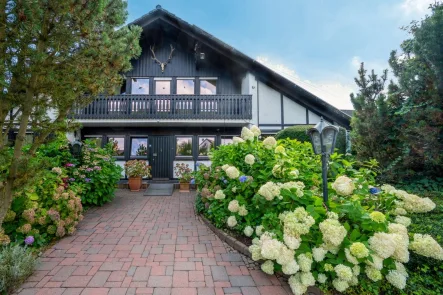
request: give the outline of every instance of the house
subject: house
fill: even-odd
[[[99,98],[85,108],[77,109],[74,116],[84,126],[76,135],[82,139],[96,139],[102,144],[113,142],[117,161],[121,166],[126,161],[132,159],[146,159],[152,167],[152,175],[154,179],[172,179],[174,174],[173,168],[176,163],[183,162],[195,167],[198,162],[209,163],[208,151],[211,146],[230,143],[234,135],[239,135],[243,126],[258,125],[264,134],[274,134],[285,127],[295,125],[316,124],[321,117],[333,124],[349,128],[350,117],[346,114],[260,63],[238,51],[205,31],[179,18],[158,5],[154,10],[131,23],[143,27],[143,32],[140,42],[142,49],[142,54],[137,60],[133,60],[133,69],[125,74],[126,78],[119,95]]]

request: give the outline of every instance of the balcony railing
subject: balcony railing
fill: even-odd
[[[106,96],[100,97],[84,108],[79,108],[74,110],[74,117],[78,119],[184,119],[197,119],[206,120],[227,119],[231,120],[240,119],[252,119],[252,99],[251,95],[149,95],[124,95]]]

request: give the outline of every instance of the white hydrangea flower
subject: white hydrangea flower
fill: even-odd
[[[296,259],[293,259],[287,263],[283,265],[282,266],[282,272],[287,275],[292,275],[298,272],[299,268],[299,266],[295,260]]]
[[[397,223],[402,224],[407,227],[411,224],[411,219],[405,216],[396,216],[395,221]]]
[[[245,205],[241,205],[240,207],[239,205],[238,214],[241,216],[246,216],[248,214],[248,210],[247,210]]]
[[[299,273],[290,277],[288,281],[290,287],[294,295],[301,295],[305,294],[307,290],[307,286],[301,283],[300,276],[300,274]]]
[[[383,267],[383,261],[384,259],[379,256],[375,254],[372,254],[371,256],[373,261],[372,262],[368,260],[366,262],[368,265],[378,270],[381,270]]]
[[[359,242],[354,242],[350,247],[350,253],[354,256],[358,258],[364,258],[368,256],[369,255],[369,251],[363,243]]]
[[[392,233],[393,239],[395,243],[395,250],[392,256],[392,257],[398,261],[403,263],[407,263],[409,260],[409,253],[408,248],[409,244],[409,240],[407,234],[406,236],[402,234]]]
[[[299,181],[295,182],[293,181],[289,181],[291,182],[282,183],[278,183],[278,185],[280,188],[281,189],[286,189],[288,190],[295,189],[297,197],[303,197],[304,193],[303,190],[305,187],[304,183],[303,183]]]
[[[406,191],[400,190],[394,190],[389,193],[391,193],[395,195],[395,196],[403,201],[403,206],[406,211],[414,213],[423,213],[428,212],[434,209],[436,205],[433,201],[428,198],[422,198],[416,195],[407,193]]]
[[[342,280],[338,278],[335,278],[332,283],[335,289],[340,292],[344,292],[345,290],[349,288],[349,283],[346,281]]]
[[[295,178],[298,178],[299,176],[299,170],[295,169],[293,170],[288,174],[291,176]]]
[[[382,258],[384,259],[388,258],[394,254],[396,248],[396,244],[394,238],[395,237],[391,234],[381,232],[377,232],[368,240],[369,248],[375,252]]]
[[[250,250],[252,260],[257,261],[263,259],[263,257],[261,255],[261,250],[260,246],[254,244],[250,246],[249,247],[249,252]]]
[[[390,193],[396,190],[395,187],[392,186],[387,184],[385,184],[381,186],[381,190],[382,190],[387,193]]]
[[[298,207],[292,212],[288,212],[286,213],[283,221],[284,225],[284,233],[289,236],[298,237],[301,235],[309,233],[310,228],[315,222],[314,218],[306,211],[304,207]]]
[[[241,138],[247,141],[250,141],[254,139],[254,134],[249,128],[245,127],[243,127],[241,133]]]
[[[317,279],[317,280],[320,284],[324,284],[327,280],[327,276],[323,273],[319,273]]]
[[[300,280],[303,285],[308,286],[314,286],[315,284],[315,279],[311,272],[303,272],[301,273],[300,274]]]
[[[347,260],[351,263],[355,265],[358,265],[359,263],[356,257],[353,256],[348,248],[345,248],[345,255]]]
[[[313,257],[316,262],[320,262],[324,260],[325,256],[326,255],[328,251],[322,248],[323,247],[319,247],[317,248],[313,248],[312,251]]]
[[[246,226],[244,230],[244,234],[248,237],[251,237],[254,232],[254,229],[250,226]]]
[[[353,275],[351,279],[348,283],[350,286],[357,286],[359,282],[358,279],[358,277],[354,275]]]
[[[353,274],[354,276],[358,276],[360,275],[361,267],[358,265],[354,265],[352,269]]]
[[[274,153],[279,154],[284,154],[285,152],[285,148],[282,146],[281,145],[277,146],[274,150]]]
[[[395,208],[395,209],[393,213],[395,215],[406,215],[407,213],[407,212],[404,208],[399,207]]]
[[[301,239],[298,238],[293,236],[287,235],[289,234],[284,234],[283,238],[284,240],[284,242],[288,248],[294,250],[298,249],[301,243]]]
[[[368,278],[375,282],[376,282],[382,279],[382,275],[380,271],[380,270],[377,269],[369,265],[365,267],[365,272]]]
[[[264,227],[261,225],[260,225],[256,227],[255,232],[256,230],[256,235],[259,236],[261,236],[263,233]]]
[[[404,265],[400,262],[395,261],[396,271],[397,271],[407,278],[408,276],[409,278],[409,276],[406,269]]]
[[[336,191],[338,195],[345,196],[353,195],[352,194],[355,188],[355,186],[353,182],[349,177],[345,176],[339,176],[332,185],[332,188]]]
[[[263,144],[265,148],[270,150],[270,149],[274,148],[274,147],[277,143],[275,139],[275,138],[270,136],[265,139],[264,138]]]
[[[418,254],[426,257],[430,257],[439,260],[443,260],[443,250],[441,246],[429,235],[425,234],[426,235],[420,234],[414,234],[414,237],[412,242],[410,243],[409,248]]]
[[[323,248],[326,250],[327,250],[331,253],[335,255],[337,255],[340,249],[340,246],[336,246],[328,243],[324,243],[320,246]]]
[[[261,254],[265,259],[275,260],[279,257],[283,244],[279,241],[275,239],[271,239],[263,242],[262,241]]]
[[[297,257],[297,261],[299,265],[301,271],[305,272],[309,272],[311,271],[312,261],[313,263],[310,252],[306,254],[301,254]]]
[[[253,133],[255,137],[259,137],[261,134],[261,130],[255,125],[253,125],[250,130],[251,130],[252,134]]]
[[[240,143],[243,143],[244,141],[242,138],[234,136],[233,139],[233,144],[236,145]]]
[[[283,244],[282,244],[279,256],[277,257],[276,262],[282,266],[294,260],[294,256],[295,254],[294,250],[292,250],[288,248]]]
[[[235,217],[236,216],[232,216],[228,217],[227,221],[227,225],[230,227],[233,227],[237,225],[237,221]]]
[[[327,218],[329,219],[333,219],[338,220],[339,218],[338,214],[334,212],[330,211],[329,210],[326,214]]]
[[[276,197],[280,195],[280,189],[278,185],[272,182],[267,182],[266,184],[262,185],[258,191],[258,194],[264,197],[266,200],[271,201]]]
[[[334,269],[339,279],[346,281],[350,281],[353,275],[352,269],[349,267],[342,264],[339,264],[335,266]]]
[[[405,239],[409,239],[408,236],[408,232],[406,226],[402,225],[404,224],[394,223],[389,223],[388,226],[388,232],[394,234],[399,234],[405,238]]]
[[[283,170],[281,165],[277,164],[273,166],[272,173],[274,177],[279,178],[283,177]]]
[[[236,193],[237,189],[237,187],[234,187],[230,190],[234,193]]]
[[[266,273],[266,274],[273,275],[274,273],[274,265],[273,261],[269,260],[268,260],[262,264],[261,267],[262,271]]]
[[[403,289],[405,288],[406,284],[406,277],[402,274],[399,272],[395,270],[390,270],[388,274],[386,276],[387,281],[397,288],[402,290]]]
[[[215,199],[221,200],[225,198],[225,193],[224,195],[223,190],[217,190],[214,196]]]
[[[235,167],[234,166],[230,166],[230,167],[226,169],[226,173],[228,177],[232,179],[236,179],[238,178],[240,174],[239,170]]]
[[[228,205],[228,210],[233,213],[234,213],[238,212],[239,208],[239,202],[236,200],[232,200]]]
[[[329,244],[334,246],[338,246],[341,244],[347,233],[347,230],[342,226],[338,220],[334,219],[327,219],[325,220],[319,224],[320,231],[322,232],[323,240],[326,244]]]
[[[225,170],[231,166],[227,164],[226,164],[225,164],[221,167],[223,171],[227,171]]]
[[[245,163],[249,165],[253,165],[255,162],[255,157],[251,154],[249,154],[245,156]]]

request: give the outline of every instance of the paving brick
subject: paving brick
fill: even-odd
[[[95,287],[95,288],[99,287],[103,287],[109,277],[111,273],[110,271],[98,271],[92,278],[88,284],[88,287]]]
[[[81,295],[107,295],[109,291],[109,288],[86,288],[82,291]]]
[[[90,280],[91,280],[92,276],[70,276],[64,283],[63,281],[62,287],[72,288],[74,287],[78,287],[82,288],[86,287]]]
[[[171,288],[154,288],[154,292],[153,295],[170,295],[171,293]]]
[[[197,290],[197,294],[200,295],[215,295],[215,289],[213,288],[203,287],[205,288],[198,288]]]
[[[187,287],[189,286],[189,282],[188,271],[175,271],[173,274],[173,287]]]
[[[195,263],[193,262],[175,262],[174,265],[174,271],[179,270],[195,270]]]
[[[75,270],[78,267],[76,266],[64,266],[60,268],[60,269],[51,279],[51,281],[66,281]]]
[[[228,281],[229,279],[228,275],[224,266],[211,266],[211,270],[212,276],[214,281]]]
[[[63,291],[62,295],[80,295],[83,290],[83,288],[66,288],[64,292]]]
[[[108,295],[125,295],[127,292],[128,288],[110,288]]]
[[[151,287],[172,287],[172,276],[150,276],[148,282],[148,286]]]
[[[255,283],[251,276],[231,276],[230,275],[229,280],[232,286],[243,287],[255,286]]]
[[[132,281],[148,281],[150,274],[151,267],[147,266],[149,267],[137,267],[137,268],[132,278]]]
[[[171,295],[197,295],[197,288],[172,288]]]
[[[123,266],[123,262],[105,262],[101,265],[100,270],[103,271],[114,271],[121,270]]]
[[[241,287],[242,294],[245,295],[260,295],[260,293],[257,287]]]
[[[257,288],[260,290],[260,294],[265,295],[271,294],[276,295],[288,295],[288,294],[284,289],[283,287],[279,286],[261,286]]]
[[[107,282],[122,282],[126,276],[126,271],[113,271],[108,278]]]

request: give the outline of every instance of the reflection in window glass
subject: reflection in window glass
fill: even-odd
[[[179,156],[192,156],[192,137],[177,137],[176,140],[176,155]]]
[[[176,93],[182,95],[188,94],[193,95],[194,93],[194,80],[190,79],[177,79],[177,88]]]
[[[97,147],[101,147],[102,142],[102,138],[101,136],[93,137],[91,136],[90,138],[89,136],[85,138],[87,139],[85,140],[89,140],[94,142]]]
[[[143,78],[132,78],[131,81],[131,93],[134,94],[149,94],[149,79]]]
[[[131,156],[147,156],[148,152],[148,142],[147,138],[132,138],[131,141]]]
[[[232,136],[228,136],[230,137],[222,137],[221,140],[221,145],[225,145],[232,144],[233,142]]]
[[[125,139],[122,137],[110,137],[108,142],[112,143],[113,147],[113,156],[124,156],[124,147]]]
[[[171,94],[171,81],[169,80],[159,80],[155,81],[155,94],[158,95],[167,95]]]
[[[199,137],[199,156],[208,156],[211,149],[214,148],[215,144],[215,137]]]
[[[215,95],[216,93],[216,88],[217,80],[215,79],[201,79],[200,82],[200,94],[203,95]]]

